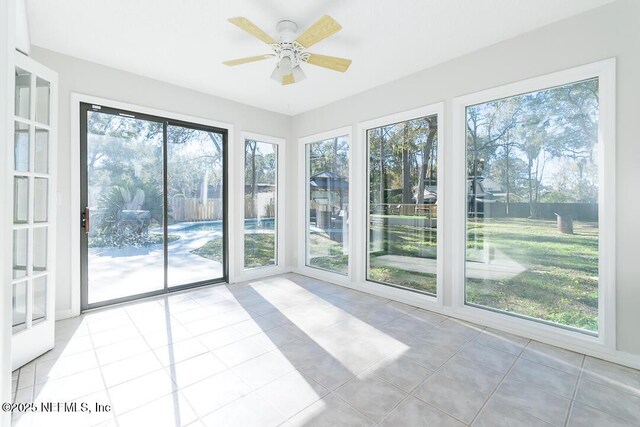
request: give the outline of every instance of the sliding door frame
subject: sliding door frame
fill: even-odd
[[[79,254],[75,259],[80,264],[74,267],[78,274],[76,280],[72,280],[72,304],[71,315],[77,315],[82,311],[169,293],[196,287],[229,282],[230,245],[229,232],[230,213],[229,204],[229,137],[232,132],[230,125],[138,107],[72,94],[72,110],[76,111],[77,125],[74,121],[72,112],[72,129],[79,129],[77,149],[77,162],[78,170],[76,191],[72,196],[72,230],[77,230],[76,238],[72,240],[72,250],[77,247]],[[86,158],[87,148],[87,116],[89,111],[118,115],[159,123],[163,125],[163,162],[163,264],[164,273],[162,289],[94,303],[88,303],[88,238],[81,226],[81,212],[87,204],[87,186],[88,182]],[[175,286],[168,286],[168,209],[167,191],[168,183],[168,143],[167,132],[169,126],[176,126],[208,132],[222,134],[223,164],[223,216],[222,220],[223,246],[223,273],[222,277]]]

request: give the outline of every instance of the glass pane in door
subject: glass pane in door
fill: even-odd
[[[28,246],[28,229],[22,228],[13,231],[13,279],[17,279],[26,277],[28,272],[27,268]]]
[[[49,172],[48,164],[49,162],[49,133],[47,130],[36,128],[35,145],[35,150],[34,171],[37,173],[41,173],[45,174]]]
[[[29,131],[30,126],[20,122],[15,122],[14,137],[14,167],[15,171],[25,172],[29,171]]]
[[[224,278],[223,259],[224,208],[223,203],[224,186],[223,177],[223,134],[181,126],[169,125],[167,131],[167,187],[168,209],[168,287]]]
[[[13,284],[12,289],[12,329],[13,333],[17,332],[26,328],[27,291],[27,281],[17,283]]]
[[[26,119],[30,119],[31,81],[31,73],[16,67],[15,74],[15,115]]]
[[[42,320],[46,318],[46,307],[47,285],[47,276],[41,276],[33,279],[33,290],[32,313],[32,323]]]
[[[29,220],[29,178],[21,176],[14,176],[14,200],[13,204],[14,216],[14,224],[26,224]]]
[[[39,272],[43,272],[47,270],[47,252],[48,254],[47,235],[48,227],[38,227],[33,229],[33,267],[34,273]]]
[[[88,300],[89,304],[160,290],[164,287],[163,223],[163,127],[162,123],[96,111],[87,111],[87,145],[86,149],[87,179],[87,204],[89,211],[88,255],[87,260]]]
[[[48,179],[44,178],[34,178],[34,222],[48,222]]]
[[[50,83],[47,81],[38,77],[36,79],[36,105],[35,118],[37,122],[45,124],[49,124],[49,120],[50,92]]]

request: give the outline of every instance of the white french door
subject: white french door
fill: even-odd
[[[56,163],[57,75],[58,74],[17,51],[15,65],[15,95],[13,157],[13,164],[12,289],[12,369],[16,369],[54,347],[55,299],[55,235]]]

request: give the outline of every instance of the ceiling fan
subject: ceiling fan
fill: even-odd
[[[237,17],[229,18],[228,21],[269,45],[275,53],[224,61],[224,65],[233,66],[263,60],[274,57],[278,60],[271,78],[285,85],[296,83],[304,79],[305,75],[300,65],[305,62],[314,65],[345,73],[352,61],[347,59],[310,53],[305,50],[341,30],[341,25],[328,15],[324,15],[296,39],[297,26],[294,22],[287,20],[280,21],[277,25],[278,40],[276,40],[247,19],[243,17]]]

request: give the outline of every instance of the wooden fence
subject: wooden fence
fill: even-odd
[[[217,220],[222,219],[223,213],[223,204],[221,199],[209,199],[206,203],[202,203],[202,199],[190,198],[175,198],[169,200],[169,215],[176,221],[194,221]]]
[[[255,200],[249,195],[246,195],[244,204],[245,218],[270,217],[275,217],[275,200],[274,193],[270,192],[266,192],[262,193],[257,193]]]
[[[396,215],[417,216],[431,218],[437,217],[437,205],[433,204],[372,204],[371,209],[373,214],[386,215]]]

